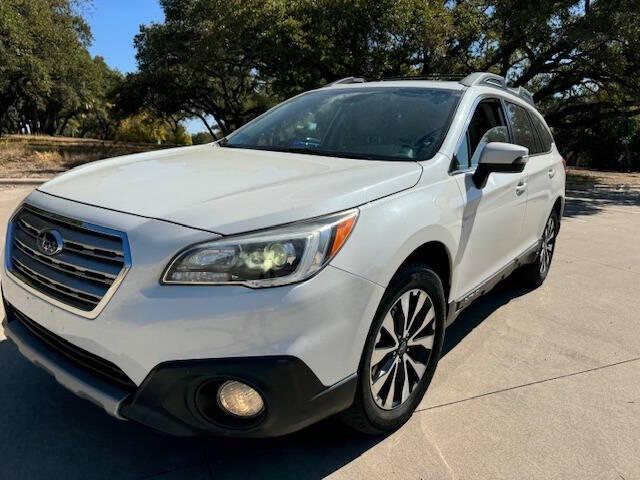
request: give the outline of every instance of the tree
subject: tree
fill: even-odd
[[[143,27],[135,42],[138,49],[138,59],[140,74],[129,81],[146,91],[145,102],[159,113],[198,116],[204,121],[207,115],[214,118],[224,135],[241,125],[265,109],[269,104],[270,98],[267,86],[256,72],[262,42],[260,34],[268,29],[271,18],[269,11],[270,2],[264,3],[258,0],[238,1],[162,0],[165,13],[165,23]],[[210,132],[214,136],[213,127],[205,123]]]
[[[0,4],[0,65],[0,131],[16,130],[21,125],[28,123],[33,130],[53,134],[57,132],[66,115],[80,108],[88,100],[90,93],[86,90],[90,80],[92,60],[86,48],[91,38],[88,27],[84,21],[74,10],[69,0],[3,0]]]
[[[580,129],[571,129],[566,131],[563,141],[565,145],[565,155],[573,165],[584,166],[605,170],[630,171],[640,171],[640,117],[633,118],[619,117],[595,123],[591,126]]]
[[[116,135],[117,140],[132,142],[145,143],[188,145],[192,144],[191,137],[179,122],[172,122],[158,117],[148,112],[142,112],[136,115],[128,117],[121,122],[118,128]]]
[[[102,57],[97,56],[92,61],[88,77],[89,81],[85,86],[88,94],[86,102],[76,109],[67,111],[65,122],[59,129],[58,133],[73,136],[98,138],[106,140],[114,137],[120,120],[115,109],[115,98],[117,90],[123,81],[122,73],[112,69],[107,65]]]

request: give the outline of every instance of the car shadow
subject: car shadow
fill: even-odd
[[[447,328],[443,349],[442,357],[446,356],[449,352],[453,350],[459,343],[492,314],[497,310],[511,301],[532,291],[532,289],[527,287],[522,286],[517,277],[517,273],[514,273],[495,286],[490,292],[474,301],[468,308],[463,311],[453,324]]]
[[[9,340],[0,340],[0,479],[61,478],[172,478],[323,478],[359,457],[385,438],[362,435],[350,430],[335,419],[328,419],[300,432],[276,439],[243,440],[215,438],[181,438],[164,436],[134,423],[119,421],[108,416],[98,408],[68,392],[46,373],[25,360]],[[497,286],[492,292],[473,303],[447,331],[443,355],[451,351],[481,323],[500,307],[529,291],[519,287],[509,278]]]

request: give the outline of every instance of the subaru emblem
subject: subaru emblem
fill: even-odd
[[[41,253],[45,255],[50,256],[57,254],[61,252],[63,248],[64,240],[62,236],[58,231],[54,230],[44,230],[38,234],[37,241],[37,245],[38,249]]]

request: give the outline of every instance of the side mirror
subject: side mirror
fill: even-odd
[[[489,142],[483,149],[473,177],[474,182],[477,188],[483,188],[489,176],[492,172],[507,173],[518,173],[522,172],[528,159],[529,152],[528,148],[508,143],[498,142]]]

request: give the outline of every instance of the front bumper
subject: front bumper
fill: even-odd
[[[98,405],[111,415],[121,420],[129,419],[165,433],[182,436],[202,434],[211,434],[235,437],[272,437],[290,433],[348,408],[354,400],[357,380],[354,374],[330,387],[325,387],[304,362],[292,356],[277,356],[165,362],[153,369],[138,388],[129,389],[93,374],[88,369],[57,350],[53,349],[17,318],[19,314],[9,305],[5,305],[7,315],[3,323],[6,336],[13,341],[24,356],[53,375],[57,381],[77,395]],[[233,419],[222,414],[215,419],[204,413],[196,400],[196,393],[203,385],[221,383],[230,379],[235,379],[251,385],[261,394],[265,402],[265,412],[256,421],[239,424]]]
[[[45,342],[39,339],[24,325],[17,321],[15,314],[11,307],[5,303],[5,309],[6,315],[2,323],[7,338],[13,341],[22,355],[36,365],[41,367],[52,375],[62,385],[80,397],[89,400],[105,410],[109,414],[119,419],[124,419],[119,412],[121,403],[129,396],[130,391],[98,378],[65,357],[51,350]]]
[[[120,411],[124,417],[173,435],[186,435],[202,433],[239,437],[272,437],[291,433],[348,408],[354,400],[357,382],[355,374],[330,387],[324,387],[308,366],[294,356],[257,357],[170,362],[158,366],[147,378],[136,392],[122,403]],[[221,415],[216,421],[203,414],[200,407],[195,402],[196,392],[202,385],[211,382],[220,384],[229,378],[249,384],[261,394],[265,402],[265,412],[257,421],[239,425]]]

